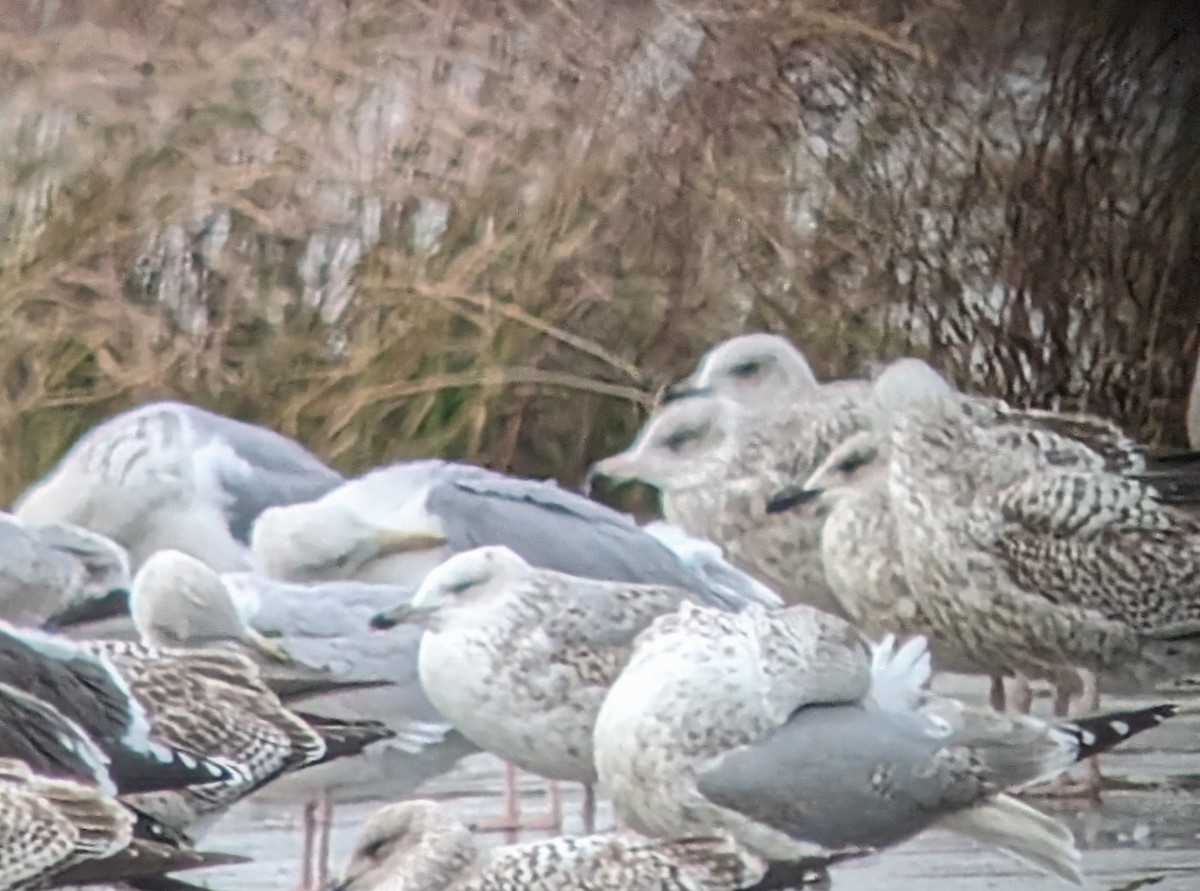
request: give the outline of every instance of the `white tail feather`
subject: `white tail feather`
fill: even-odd
[[[391,728],[397,733],[390,744],[398,746],[403,751],[413,754],[419,753],[430,746],[440,743],[451,730],[451,725],[440,722],[406,721]]]
[[[897,648],[895,636],[888,633],[880,643],[872,645],[872,681],[870,697],[879,708],[890,711],[907,711],[917,708],[924,696],[924,689],[930,679],[932,672],[931,659],[926,639],[922,636],[915,636]]]
[[[941,826],[981,843],[994,846],[1028,865],[1077,885],[1084,885],[1081,857],[1071,832],[1064,824],[1007,795],[999,795],[968,809],[951,814],[939,822]]]

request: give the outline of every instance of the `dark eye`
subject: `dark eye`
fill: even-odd
[[[840,472],[847,474],[852,473],[863,466],[869,463],[873,458],[873,454],[869,452],[863,451],[853,453],[845,458],[837,465]]]
[[[670,451],[677,452],[690,443],[699,440],[704,432],[704,428],[690,427],[685,427],[674,431],[663,440],[663,443]]]
[[[730,370],[735,377],[744,378],[748,378],[753,376],[761,370],[763,363],[759,360],[748,360],[733,366]]]

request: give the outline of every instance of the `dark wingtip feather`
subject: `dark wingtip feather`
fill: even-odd
[[[1082,718],[1070,723],[1061,725],[1061,729],[1075,736],[1079,745],[1077,759],[1082,760],[1110,749],[1136,735],[1153,728],[1177,714],[1178,706],[1174,704],[1162,704],[1149,707],[1114,711]]]

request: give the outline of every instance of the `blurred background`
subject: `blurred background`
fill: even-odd
[[[1180,444],[1200,322],[1200,4],[1088,0],[843,0],[0,0],[0,487],[6,503],[92,422],[147,398],[174,395],[282,430],[346,473],[415,454],[464,457],[504,470],[576,481],[587,464],[627,443],[663,384],[682,375],[711,342],[745,330],[779,330],[803,346],[820,377],[867,372],[873,359],[922,354],[962,384],[1030,406],[1090,409],[1113,417],[1153,443]]]

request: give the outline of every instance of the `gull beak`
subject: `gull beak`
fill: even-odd
[[[250,630],[247,637],[247,643],[256,651],[273,661],[285,664],[293,662],[293,657],[283,646],[254,630]]]
[[[823,494],[824,490],[819,488],[807,488],[802,484],[797,484],[784,489],[769,498],[765,507],[765,512],[769,515],[782,513],[816,500]]]
[[[714,393],[710,386],[696,386],[686,379],[666,388],[662,393],[661,405],[701,396],[710,396]]]
[[[389,610],[376,614],[370,621],[370,627],[379,630],[387,630],[399,625],[412,624],[420,624],[437,610],[436,605],[415,605],[411,602],[402,604]]]
[[[610,456],[595,463],[588,471],[581,488],[583,494],[590,497],[598,481],[605,481],[611,484],[621,484],[637,478],[635,469],[631,467],[633,460],[631,454],[627,451]]]
[[[378,530],[374,538],[379,553],[383,555],[409,553],[436,549],[447,544],[447,539],[443,535],[423,530],[389,529]]]

